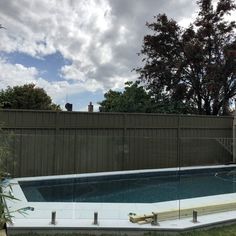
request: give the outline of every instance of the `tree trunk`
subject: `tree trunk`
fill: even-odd
[[[209,100],[205,99],[207,100],[204,100],[205,104],[204,102],[204,108],[206,115],[211,115],[211,108]]]
[[[214,115],[218,115],[219,114],[220,106],[219,101],[217,100],[215,100],[213,104],[213,110],[212,114]]]
[[[229,101],[230,100],[226,99],[223,101],[222,108],[222,115],[229,115]]]
[[[197,106],[199,115],[202,115],[203,110],[202,109],[202,103],[201,98],[198,94],[197,97]]]

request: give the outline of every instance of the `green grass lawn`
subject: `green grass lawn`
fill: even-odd
[[[232,225],[230,226],[221,227],[205,230],[196,230],[191,232],[181,233],[177,235],[184,236],[236,236],[236,225]],[[75,234],[50,234],[50,236],[92,236],[92,233],[91,235],[81,234],[77,234],[73,233]],[[143,235],[146,236],[159,236],[163,235],[166,236],[169,234],[155,233],[147,233]],[[16,236],[49,236],[49,233],[48,235],[44,234],[45,235],[33,234],[20,234]],[[103,234],[103,236],[112,236],[109,234]],[[117,234],[117,236],[124,236],[121,234]],[[170,234],[168,235],[172,235],[174,234]],[[134,234],[131,235],[134,236]]]
[[[187,233],[182,233],[181,236],[213,236],[236,236],[236,225],[233,225],[229,226],[222,227],[206,230],[200,230]]]

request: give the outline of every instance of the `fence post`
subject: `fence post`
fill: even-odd
[[[56,224],[56,211],[52,211],[51,214],[51,224],[54,225]]]
[[[198,216],[198,212],[195,210],[193,210],[193,217],[192,222],[194,223],[198,223],[198,219],[197,221]]]
[[[127,153],[126,155],[127,149],[127,137],[126,139],[127,135],[127,131],[126,122],[127,117],[125,113],[123,115],[123,150],[121,167],[122,170],[125,170],[125,161],[127,157]]]
[[[180,123],[181,117],[182,116],[178,115],[178,120],[177,135],[177,160],[179,169],[181,167],[181,163],[180,150],[180,140],[181,142],[180,137],[181,139],[180,134],[181,129],[180,127]]]
[[[98,225],[98,212],[94,212],[94,219],[93,223],[94,225]]]
[[[181,115],[178,115],[178,120],[177,135],[177,164],[179,169],[178,174],[179,179],[178,180],[178,187],[180,190],[181,174],[180,176],[181,160],[180,150],[181,146],[181,136],[180,132],[181,130],[180,123],[181,119]],[[179,199],[179,220],[181,217],[181,209],[180,202],[181,204],[180,196],[178,197]],[[179,190],[178,192],[180,192]]]
[[[235,109],[234,113],[233,126],[233,130],[232,128],[233,132],[233,161],[235,164],[236,160],[236,98],[235,101]]]
[[[54,140],[54,154],[53,158],[54,170],[53,169],[54,174],[57,174],[58,160],[58,138],[60,129],[59,124],[59,118],[60,112],[58,111],[56,111],[55,124]]]

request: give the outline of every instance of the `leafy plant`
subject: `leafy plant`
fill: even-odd
[[[28,210],[34,211],[34,207],[24,207],[16,210],[10,211],[7,207],[6,201],[9,200],[15,201],[19,201],[19,199],[15,198],[12,193],[12,186],[7,179],[11,176],[10,175],[8,171],[8,167],[7,163],[14,160],[12,160],[12,149],[11,144],[13,140],[14,136],[14,134],[7,132],[0,128],[0,228],[3,228],[6,223],[12,223],[12,220],[14,213],[19,213],[23,215],[26,215]]]
[[[9,187],[10,187],[11,190],[11,186],[6,185],[5,181],[4,181],[7,176],[9,176],[9,174],[7,172],[7,160],[10,156],[10,147],[9,138],[10,136],[6,134],[7,133],[0,128],[0,180],[1,178],[0,187],[0,226],[3,227],[3,225],[7,222],[9,222],[11,218],[9,213],[6,212],[8,212],[6,208],[6,199],[14,199],[14,198],[10,193],[10,191],[8,194],[4,193],[4,188]]]
[[[6,206],[6,201],[7,199],[14,200],[18,200],[11,194],[12,188],[12,186],[8,183],[7,178],[11,175],[8,173],[7,162],[11,157],[12,152],[11,151],[11,144],[10,146],[13,136],[13,134],[7,132],[0,128],[0,227],[2,228],[7,222],[11,222],[12,217],[12,213],[21,211],[21,209],[17,210],[13,212],[9,212]],[[8,193],[5,189],[9,189]]]

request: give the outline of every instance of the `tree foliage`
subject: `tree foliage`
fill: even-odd
[[[13,109],[24,109],[43,110],[60,110],[60,106],[53,103],[52,104],[52,99],[48,96],[44,89],[36,87],[35,84],[26,84],[22,86],[9,87],[5,90],[0,91],[0,103],[2,108]]]
[[[144,87],[139,84],[141,83],[137,81],[135,82],[125,82],[124,92],[120,92],[111,90],[104,94],[105,99],[100,103],[100,111],[105,112],[126,112],[149,113],[181,113],[183,114],[190,113],[190,109],[187,102],[185,105],[182,101],[171,101],[163,99],[157,103],[148,91],[146,91]]]
[[[236,33],[235,35],[236,25],[234,21],[226,21],[225,17],[235,10],[235,5],[233,0],[219,0],[214,8],[211,0],[198,0],[199,11],[198,15],[194,22],[187,28],[181,28],[175,20],[169,18],[164,14],[160,14],[154,17],[154,23],[147,23],[147,27],[151,30],[151,34],[145,36],[140,54],[145,65],[136,69],[140,76],[140,79],[146,84],[152,95],[157,103],[167,101],[170,105],[174,101],[180,103],[188,109],[190,113],[220,115],[224,115],[228,114],[230,103],[236,94]]]
[[[101,102],[99,102],[100,106],[100,111],[105,112],[151,112],[151,111],[153,107],[153,102],[154,102],[150,95],[147,93],[143,87],[139,85],[139,82],[127,82],[123,92],[121,92],[110,90],[106,93],[104,95],[105,99]]]

